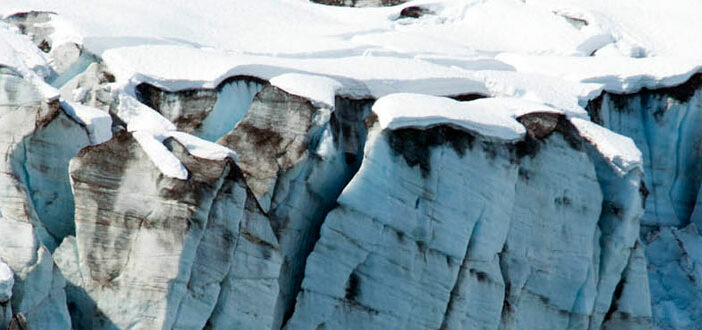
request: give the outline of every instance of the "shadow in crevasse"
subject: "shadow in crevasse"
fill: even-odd
[[[67,305],[71,320],[73,329],[119,329],[97,306],[96,302],[93,300],[83,288],[67,283],[66,292]]]

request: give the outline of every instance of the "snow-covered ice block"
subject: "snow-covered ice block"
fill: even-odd
[[[132,97],[127,95],[121,94],[119,98],[119,105],[117,114],[127,125],[128,131],[147,131],[155,133],[161,133],[167,131],[176,130],[175,126],[168,120],[152,109],[142,104]]]
[[[77,103],[71,102],[62,102],[61,104],[63,109],[74,119],[85,125],[88,131],[90,138],[92,144],[100,144],[112,138],[112,132],[111,130],[112,120],[109,113]]]
[[[301,96],[310,100],[313,104],[317,103],[322,107],[330,108],[334,107],[336,92],[343,87],[339,82],[333,79],[321,76],[295,73],[287,73],[275,77],[270,80],[271,85],[275,86],[291,94]]]
[[[637,168],[642,170],[642,154],[631,138],[613,132],[608,129],[589,121],[578,118],[572,118],[571,121],[585,139],[592,143],[611,164],[615,166],[619,174],[624,175],[632,169]]]
[[[447,124],[478,132],[484,136],[508,141],[520,139],[524,136],[526,130],[515,118],[531,112],[542,112],[563,113],[563,111],[538,103],[515,98],[487,98],[464,102],[460,102],[449,98],[407,93],[397,93],[380,98],[373,106],[373,110],[377,115],[382,128],[395,129],[405,127],[424,128],[442,124]]]
[[[142,148],[148,155],[152,161],[163,174],[170,177],[185,180],[188,178],[188,172],[184,165],[158,140],[152,135],[144,131],[137,131],[132,133],[133,136],[138,142]]]
[[[169,131],[167,135],[174,138],[184,145],[188,152],[195,156],[202,158],[213,160],[223,160],[226,158],[230,158],[236,161],[238,158],[237,154],[229,148],[197,137],[193,135],[177,131]]]

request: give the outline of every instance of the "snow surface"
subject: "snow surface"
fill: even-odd
[[[4,0],[0,7],[0,16],[31,10],[54,11],[74,28],[54,19],[50,22],[59,29],[53,36],[59,40],[81,41],[88,51],[102,56],[121,82],[147,81],[170,90],[214,86],[234,74],[246,74],[266,79],[289,73],[325,75],[340,83],[339,94],[361,97],[380,97],[391,93],[408,92],[441,95],[472,93],[542,99],[543,103],[576,111],[603,88],[613,91],[634,91],[644,87],[655,87],[679,84],[700,68],[702,45],[699,41],[701,2],[693,0],[660,1],[546,0],[531,1],[505,0],[416,0],[401,6],[378,8],[346,8],[321,5],[302,0],[245,0],[223,3],[219,1],[177,2],[158,0],[141,3],[117,0],[84,3],[67,0]],[[425,6],[433,12],[418,18],[399,18],[399,10],[410,5]],[[544,95],[547,86],[558,86],[557,81],[570,84],[569,93],[558,97]],[[284,83],[291,90],[318,91],[336,88],[336,84],[310,89],[307,81],[299,80],[297,87]],[[526,85],[520,74],[542,75],[545,79],[531,79]],[[511,77],[494,72],[515,72]],[[510,86],[512,79],[520,86]]]
[[[121,93],[119,99],[118,116],[127,123],[127,129],[134,134],[135,138],[161,171],[167,176],[184,180],[188,177],[187,171],[177,158],[169,152],[161,142],[167,137],[172,136],[185,145],[189,152],[199,157],[219,160],[229,157],[236,160],[234,152],[229,149],[184,133],[176,132],[176,127],[157,112],[141,103],[127,93]],[[15,28],[4,22],[0,22],[0,64],[8,67],[14,73],[29,79],[39,90],[46,100],[57,99],[60,91],[43,81],[48,75],[49,60],[32,42],[28,37],[18,33]],[[62,102],[62,107],[69,116],[86,126],[92,143],[97,144],[107,141],[112,137],[112,120],[109,113],[73,102]],[[67,21],[52,15],[52,20],[44,24],[50,24],[55,30],[52,35],[61,43],[68,42],[81,43],[82,39]]]
[[[195,156],[215,160],[222,160],[228,157],[237,160],[236,154],[230,149],[218,144],[182,132],[178,132],[173,124],[154,110],[144,105],[129,95],[121,94],[117,115],[127,124],[127,130],[132,133],[134,137],[153,162],[165,176],[184,180],[188,179],[188,172],[184,165],[162,143],[167,137],[173,137],[185,146],[188,151]]]
[[[134,131],[132,135],[151,159],[154,164],[166,176],[183,180],[187,180],[188,176],[188,171],[178,158],[169,151],[163,143],[152,135],[145,131]]]
[[[112,129],[111,131],[112,120],[111,116],[107,112],[78,103],[70,102],[62,102],[61,104],[66,113],[74,119],[86,126],[92,144],[99,144],[107,141],[112,138]]]
[[[133,97],[123,94],[121,94],[119,98],[119,106],[116,114],[127,124],[127,129],[130,131],[149,131],[155,134],[167,131],[172,131],[176,130],[176,126],[162,116],[157,112],[141,103]]]
[[[28,69],[42,68],[47,66],[47,60],[27,36],[16,33],[15,28],[4,22],[0,22],[0,64],[7,66],[13,67],[19,70],[24,71]]]
[[[463,102],[456,101],[450,98],[408,93],[397,93],[380,98],[373,106],[373,112],[377,114],[379,122],[382,128],[395,129],[406,127],[424,128],[441,124],[449,124],[480,133],[481,135],[509,141],[521,139],[527,130],[515,119],[522,115],[533,112],[542,112],[563,113],[563,111],[538,103],[516,98],[486,98]]]
[[[686,81],[696,72],[702,71],[701,59],[673,57],[664,60],[660,58],[644,58],[633,60],[623,57],[609,57],[604,60],[594,57],[537,56],[533,55],[503,53],[497,56],[497,58],[511,65],[521,72],[553,75],[558,76],[566,80],[600,84],[603,88],[611,92],[624,93],[633,93],[645,87],[650,88],[679,85]]]
[[[347,8],[318,5],[305,0],[259,0],[176,2],[165,0],[138,1],[4,0],[0,4],[0,16],[32,10],[57,12],[49,23],[55,30],[51,37],[55,44],[70,42],[82,45],[86,52],[99,55],[117,78],[120,102],[117,114],[164,175],[187,180],[188,170],[161,142],[170,136],[180,141],[195,156],[213,159],[235,158],[233,151],[178,131],[161,115],[134,99],[132,88],[142,81],[173,91],[189,88],[213,88],[232,75],[247,75],[262,78],[291,93],[332,108],[335,95],[379,98],[374,107],[382,127],[390,129],[450,124],[497,139],[514,140],[524,136],[524,129],[514,118],[534,110],[562,113],[569,117],[582,136],[595,145],[621,176],[641,166],[641,154],[631,139],[613,133],[590,122],[583,106],[603,91],[628,92],[680,84],[702,69],[702,44],[700,40],[702,4],[699,0],[528,0],[415,0],[401,6],[382,8]],[[58,91],[43,81],[51,72],[51,55],[42,53],[13,27],[0,21],[0,64],[32,81],[46,99],[58,98]],[[108,118],[93,109],[72,105],[65,107],[69,114],[86,125],[94,142],[109,139]],[[400,9],[410,5],[425,6],[432,12],[420,18],[399,18]],[[461,94],[479,94],[491,97],[461,103],[446,97]],[[248,98],[237,107],[237,116],[243,113]],[[684,324],[684,312],[674,324]],[[255,88],[240,93],[249,97]]]
[[[611,164],[615,165],[617,171],[620,175],[624,175],[634,168],[638,168],[643,172],[642,154],[631,138],[613,132],[605,128],[590,121],[572,117],[571,122],[578,130],[582,137],[591,142],[605,158],[609,160]]]
[[[270,79],[270,84],[283,90],[291,94],[305,97],[320,107],[325,107],[330,109],[334,108],[336,92],[343,86],[337,81],[327,77],[295,73],[286,73]]]
[[[0,302],[5,302],[9,301],[12,295],[12,290],[14,283],[14,274],[11,268],[4,262],[0,259]]]
[[[519,109],[549,108],[573,118],[589,118],[582,107],[603,90],[622,92],[680,84],[702,68],[702,48],[697,37],[702,25],[696,14],[702,12],[702,2],[690,0],[668,2],[624,0],[614,3],[598,0],[535,1],[499,0],[487,1],[419,0],[400,6],[377,8],[346,8],[320,5],[300,0],[244,0],[233,3],[206,0],[195,3],[155,0],[145,4],[111,0],[94,3],[77,3],[73,1],[5,0],[0,7],[1,16],[32,10],[51,11],[52,38],[55,43],[74,42],[101,56],[127,94],[138,82],[149,82],[164,89],[213,88],[232,75],[248,75],[270,80],[272,84],[292,94],[303,96],[318,104],[332,109],[335,95],[381,98],[375,107],[386,127],[418,126],[424,127],[446,121],[502,139],[517,139],[524,131],[513,118],[517,113],[505,99],[516,98],[532,103]],[[17,69],[21,73],[45,77],[49,60],[8,24],[0,25],[0,62]],[[121,96],[120,116],[126,115],[129,131],[148,131],[160,140],[176,129],[158,114],[145,109],[129,96]],[[481,100],[465,103],[396,93],[411,93],[444,96],[467,94],[494,96],[495,100]],[[431,12],[419,18],[399,18],[400,9],[410,5],[424,6]],[[635,154],[624,147],[624,155],[612,160],[624,169],[637,165]],[[595,128],[580,125],[590,138],[608,137]],[[222,150],[199,150],[207,155],[223,155]],[[606,143],[595,143],[607,153]],[[231,31],[257,31],[253,33],[235,33]]]
[[[232,150],[219,144],[214,143],[183,132],[175,131],[168,131],[166,134],[171,137],[175,138],[177,141],[185,146],[189,153],[197,157],[214,160],[223,160],[227,158],[230,158],[236,161],[238,158],[236,153]]]
[[[50,22],[40,23],[37,25],[42,26],[48,26],[52,28],[53,32],[49,36],[53,44],[53,48],[60,45],[68,43],[73,43],[81,46],[84,42],[82,35],[77,31],[73,24],[60,15],[50,14]]]
[[[484,136],[510,141],[521,139],[527,130],[515,119],[528,113],[539,112],[561,113],[568,115],[564,111],[547,106],[541,103],[528,101],[523,99],[499,97],[478,99],[473,101],[461,102],[445,97],[405,93],[397,93],[380,98],[373,106],[373,112],[377,114],[380,125],[383,129],[396,129],[406,127],[423,128],[444,124],[456,126],[479,133]],[[578,112],[569,118],[583,138],[593,144],[596,148],[620,175],[624,175],[634,168],[643,169],[641,152],[631,138],[613,132],[608,129],[580,117]]]

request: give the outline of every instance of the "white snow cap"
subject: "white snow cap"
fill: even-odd
[[[205,140],[190,134],[178,131],[168,131],[166,134],[171,137],[175,138],[178,142],[184,145],[191,154],[197,157],[214,160],[223,160],[226,158],[230,158],[236,161],[238,160],[238,155],[232,150],[222,145]]]
[[[125,95],[120,95],[120,102],[117,115],[126,122],[128,131],[133,135],[144,151],[148,154],[152,161],[164,175],[185,181],[188,177],[188,172],[184,165],[162,143],[167,137],[173,137],[180,143],[193,155],[197,157],[215,160],[222,160],[230,158],[236,161],[238,157],[234,151],[226,147],[191,135],[186,133],[177,131],[174,125],[154,110],[142,104],[131,96]]]
[[[10,300],[12,296],[12,290],[14,283],[14,274],[11,268],[4,262],[0,259],[0,303],[4,303]]]
[[[565,114],[563,111],[538,103],[515,98],[487,98],[464,102],[459,102],[449,98],[415,94],[399,93],[389,95],[378,100],[373,106],[373,112],[377,114],[382,129],[395,129],[407,127],[422,128],[445,124],[461,127],[478,133],[484,136],[510,141],[521,139],[525,133],[525,129],[515,118],[532,112],[547,112]],[[624,175],[634,168],[642,168],[642,156],[632,139],[609,130],[588,120],[571,116],[570,121],[578,130],[581,136],[594,145],[620,175]]]
[[[702,69],[702,45],[699,41],[701,0],[656,1],[650,0],[591,1],[573,0],[547,0],[533,1],[499,0],[484,1],[418,0],[411,4],[426,7],[433,12],[418,19],[398,18],[402,7],[346,8],[323,6],[307,1],[263,0],[176,2],[165,0],[149,0],[149,7],[122,0],[82,1],[2,0],[0,16],[35,10],[55,12],[70,24],[53,17],[51,23],[57,29],[52,39],[81,43],[79,34],[83,34],[85,51],[99,55],[114,72],[119,84],[148,81],[168,90],[217,86],[222,80],[235,75],[248,75],[270,80],[273,85],[327,107],[333,107],[335,94],[380,98],[374,109],[386,127],[419,126],[449,123],[501,139],[515,139],[525,133],[512,117],[530,107],[513,107],[514,101],[499,101],[500,97],[513,97],[534,102],[534,111],[543,111],[546,104],[564,110],[568,117],[588,117],[582,108],[603,89],[613,92],[632,92],[644,87],[655,88],[680,84]],[[48,71],[47,57],[14,28],[0,21],[0,62],[32,77],[47,96],[59,94],[41,80]],[[159,140],[176,129],[157,113],[141,109],[136,100],[119,106],[120,117],[127,118],[129,131],[149,131]],[[407,93],[447,95],[470,92],[499,97],[467,103]],[[633,153],[619,155],[619,165],[635,164]],[[208,29],[192,29],[205,19]],[[254,31],[258,33],[231,33],[231,31]],[[597,138],[598,146],[610,143]],[[207,149],[217,156],[223,153]]]
[[[449,98],[418,94],[398,93],[380,98],[373,106],[373,110],[378,116],[379,122],[382,128],[394,129],[406,127],[424,128],[436,125],[447,124],[464,128],[478,133],[484,136],[510,141],[521,139],[527,130],[515,119],[524,114],[537,111],[544,112],[564,113],[561,111],[542,104],[515,98],[487,98],[464,102],[459,102]]]
[[[627,173],[634,168],[642,169],[642,156],[641,152],[636,146],[633,140],[630,138],[613,132],[608,129],[589,121],[578,118],[573,118],[569,120],[578,130],[581,136],[594,145],[597,149],[611,164],[618,174],[623,175]]]
[[[70,102],[61,102],[62,109],[71,117],[86,126],[91,144],[99,144],[107,141],[112,138],[112,132],[111,128],[112,124],[112,118],[107,112],[78,103]]]
[[[312,75],[333,76],[341,83],[344,94],[378,97],[401,91],[437,95],[451,95],[459,88],[493,95],[518,97],[537,95],[545,103],[579,110],[572,101],[590,95],[593,86],[578,89],[577,84],[590,83],[614,91],[631,91],[644,86],[651,88],[678,84],[700,68],[702,45],[699,41],[701,2],[697,0],[660,1],[650,0],[589,1],[575,0],[548,0],[532,1],[498,0],[485,1],[419,0],[411,4],[429,8],[432,13],[418,19],[406,18],[398,19],[402,6],[375,8],[343,8],[320,5],[307,1],[259,0],[176,2],[165,0],[149,0],[149,11],[136,2],[119,0],[82,1],[2,0],[0,15],[37,10],[56,12],[70,24],[53,17],[50,23],[57,29],[52,39],[79,42],[78,33],[83,34],[85,49],[102,57],[120,80],[148,80],[170,90],[215,86],[228,77],[239,74],[269,79],[284,74],[273,82],[281,88],[330,105],[330,85],[301,83],[300,77],[290,80],[285,72],[304,71]],[[508,86],[488,86],[474,77],[488,70],[540,75],[573,84],[566,98],[547,93],[554,81],[534,80],[510,90]],[[42,63],[42,54],[26,54],[27,62]],[[204,19],[208,22],[206,29],[195,29]],[[230,31],[258,31],[254,33],[234,33]]]
[[[169,177],[185,180],[188,178],[188,171],[178,158],[170,152],[162,142],[151,134],[145,131],[134,131],[132,135],[151,159],[154,164],[163,174]]]
[[[295,73],[286,73],[270,79],[270,84],[283,90],[291,94],[307,98],[316,106],[332,109],[334,108],[336,92],[342,88],[342,84],[335,80],[327,77],[315,75]]]
[[[154,110],[141,103],[133,97],[125,94],[120,94],[119,99],[119,105],[117,110],[117,114],[127,125],[127,130],[131,132],[134,131],[149,131],[155,134],[167,131],[173,131],[177,129],[173,124]]]

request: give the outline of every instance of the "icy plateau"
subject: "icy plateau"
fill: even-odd
[[[103,0],[1,0],[0,13],[0,329],[702,329],[702,19],[702,2],[695,0],[239,0],[235,1]]]

